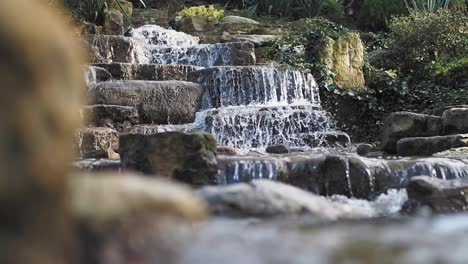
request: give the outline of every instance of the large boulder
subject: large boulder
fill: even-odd
[[[179,81],[115,81],[99,83],[90,89],[89,92],[91,104],[99,104],[128,106],[137,108],[140,116],[141,123],[174,124],[190,123],[194,121],[196,112],[201,108],[202,98],[204,89],[199,85],[194,83]]]
[[[220,20],[220,23],[227,24],[260,24],[260,23],[252,19],[244,17],[229,15],[231,16],[226,16]]]
[[[468,212],[468,179],[443,180],[426,176],[420,176],[418,177],[413,177],[410,182],[407,188],[408,197],[408,201],[405,205],[405,210],[412,212],[416,212],[424,207],[429,208],[435,213],[449,213]]]
[[[254,44],[255,47],[260,47],[265,46],[272,43],[278,36],[276,35],[254,35],[234,34],[230,34],[226,32],[221,36],[220,40],[223,42],[248,42]]]
[[[424,137],[420,137],[406,138],[402,139],[397,142],[397,154],[403,156],[429,156],[433,154],[454,148],[464,147],[468,147],[468,134],[463,135],[452,135],[446,136]]]
[[[319,52],[320,61],[329,69],[336,73],[333,79],[337,86],[345,90],[361,90],[365,89],[364,68],[364,47],[362,41],[357,33],[347,33],[340,36],[335,40],[328,37],[324,39],[322,47],[319,48]]]
[[[107,63],[105,64],[96,64],[94,65],[106,69],[114,79],[121,80],[152,80],[156,81],[173,80],[180,80],[185,81],[189,72],[195,71],[200,69],[199,67],[184,65],[169,65],[147,64],[116,63]]]
[[[455,108],[444,111],[442,117],[444,129],[444,132],[448,134],[463,133],[468,133],[468,108]]]
[[[83,128],[78,130],[75,135],[76,137],[75,147],[81,158],[111,158],[115,157],[115,152],[118,148],[119,133],[111,128],[96,127],[92,128]]]
[[[223,216],[262,217],[289,216],[293,215],[308,214],[326,219],[333,220],[341,218],[357,218],[367,216],[367,212],[363,209],[356,208],[338,203],[332,202],[321,196],[316,195],[286,184],[268,180],[256,180],[250,183],[243,183],[221,187],[204,187],[197,192],[199,197],[205,200],[214,214]]]
[[[144,53],[138,45],[134,40],[128,37],[113,35],[101,35],[97,36],[93,36],[89,38],[88,43],[89,48],[90,52],[90,57],[91,62],[96,63],[145,63],[147,60]]]
[[[106,127],[114,129],[118,131],[122,131],[127,128],[131,127],[139,123],[139,115],[137,109],[133,107],[128,106],[108,105],[92,105],[82,107],[81,112],[82,117],[86,126],[101,127]]]
[[[168,132],[164,133],[147,135],[137,134],[125,134],[121,136],[119,153],[121,154],[122,165],[123,169],[127,169],[139,171],[148,174],[152,174],[159,175],[179,180],[194,185],[203,185],[216,183],[215,177],[218,172],[216,154],[216,141],[211,134],[199,133]]]
[[[389,153],[396,153],[398,140],[408,137],[421,137],[436,136],[442,134],[442,118],[437,116],[433,116],[407,112],[395,112],[385,119],[383,128],[381,145],[383,150]]]

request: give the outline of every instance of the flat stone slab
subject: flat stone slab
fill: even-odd
[[[83,71],[86,84],[89,86],[98,82],[108,81],[112,79],[112,75],[105,68],[93,66],[85,66],[84,68],[83,66]]]
[[[396,112],[387,117],[384,122],[382,137],[382,149],[389,153],[395,154],[397,151],[397,143],[399,139],[410,137],[428,137],[441,135],[443,131],[442,121],[442,117],[406,112]]]
[[[405,138],[398,141],[397,146],[397,151],[398,155],[405,156],[430,156],[433,154],[454,148],[468,147],[468,133],[463,135],[436,136],[434,137],[421,137]]]
[[[111,74],[114,79],[119,80],[149,80],[160,81],[177,80],[186,81],[188,73],[194,71],[201,69],[195,66],[181,65],[168,65],[146,64],[117,63],[109,63],[107,64],[96,64],[94,65],[105,69]]]
[[[117,81],[100,83],[88,90],[91,104],[117,105],[134,107],[138,109],[141,123],[146,124],[180,124],[194,122],[196,112],[201,108],[203,89],[200,85],[194,83],[179,81],[133,81]]]

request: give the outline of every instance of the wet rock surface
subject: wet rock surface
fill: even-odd
[[[387,152],[392,153],[396,153],[398,140],[408,137],[425,137],[441,135],[443,130],[442,122],[442,118],[440,117],[407,112],[395,112],[385,119],[382,136],[382,149]]]
[[[176,65],[167,65],[145,64],[117,63],[109,63],[107,64],[96,64],[96,66],[103,68],[110,72],[113,78],[117,80],[152,80],[156,81],[177,80],[185,81],[189,72],[194,71],[200,69],[194,66]]]
[[[244,183],[232,185],[224,187],[205,187],[198,191],[198,195],[208,203],[212,213],[219,215],[243,217],[274,217],[298,214],[309,214],[323,219],[334,220],[341,218],[358,218],[368,216],[368,212],[360,209],[330,201],[321,196],[315,195],[297,188],[284,184],[268,180],[255,180],[250,183]]]
[[[170,123],[177,124],[194,122],[195,117],[195,113],[200,109],[203,92],[203,88],[198,84],[179,81],[115,81],[113,82],[106,82],[100,83],[93,87],[89,91],[89,96],[92,104],[118,105],[134,107],[138,109],[141,123],[147,123],[166,124]]]
[[[406,189],[408,194],[408,201],[405,205],[405,211],[415,212],[428,207],[433,213],[447,213],[468,212],[468,180],[466,179],[443,180],[425,176],[413,177]]]
[[[105,68],[93,66],[85,66],[83,70],[85,76],[85,80],[88,87],[89,86],[98,82],[108,81],[112,79],[112,75]]]
[[[169,132],[149,135],[133,134],[125,134],[120,137],[120,146],[119,153],[121,154],[122,166],[123,169],[134,170],[149,174],[153,174],[171,178],[194,185],[208,185],[216,183],[215,178],[217,171],[216,146],[216,142],[210,134],[199,133]]]
[[[285,154],[290,152],[289,148],[287,146],[283,145],[271,145],[267,147],[266,150],[267,153],[276,154]]]
[[[403,156],[430,156],[436,153],[455,148],[465,147],[468,146],[468,133],[463,135],[438,136],[434,137],[425,137],[405,138],[398,141],[397,146],[397,154]]]

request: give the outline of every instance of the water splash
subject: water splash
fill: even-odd
[[[326,132],[333,133],[333,123],[329,113],[318,109],[315,105],[304,105],[302,106],[260,107],[249,106],[243,107],[230,107],[206,110],[198,113],[195,123],[197,128],[212,133],[220,145],[239,148],[265,148],[269,145],[276,144],[285,144],[289,146],[306,146],[319,147],[315,145],[321,143],[326,144],[327,133],[317,133],[320,132]]]
[[[185,33],[169,29],[166,29],[156,25],[146,25],[141,27],[134,29],[130,32],[130,36],[134,39],[147,44],[158,46],[171,46],[175,47],[182,46],[191,46],[199,44],[199,38],[190,35]]]
[[[205,93],[203,109],[244,105],[277,105],[300,104],[307,103],[319,106],[320,100],[318,90],[318,86],[311,74],[308,74],[297,70],[287,69],[281,69],[274,67],[238,67],[226,66],[206,69],[190,73],[190,79],[205,86],[207,90]]]

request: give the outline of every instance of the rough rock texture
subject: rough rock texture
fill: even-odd
[[[359,144],[357,147],[356,151],[358,155],[362,156],[366,156],[368,154],[372,151],[374,150],[374,146],[370,144]]]
[[[115,62],[132,63],[144,63],[146,59],[142,56],[144,55],[135,42],[135,41],[130,38],[121,36],[105,35],[98,36],[93,36],[88,40],[90,52],[91,62],[96,63],[111,63]]]
[[[105,69],[100,67],[91,66],[87,66],[83,68],[84,75],[87,86],[89,86],[98,82],[100,82],[107,81],[112,79],[112,75]]]
[[[212,135],[203,133],[197,133],[170,132],[150,135],[130,134],[125,134],[121,136],[119,153],[121,154],[122,168],[134,170],[149,174],[159,175],[171,178],[194,185],[201,185],[214,184],[217,171],[216,146],[216,142]]]
[[[120,172],[121,168],[120,164],[121,164],[120,160],[100,159],[82,159],[84,160],[80,160],[73,162],[72,166],[75,171],[90,172],[97,172],[104,171],[108,172],[112,171],[116,173],[117,174]]]
[[[268,153],[275,154],[285,154],[290,152],[289,148],[287,146],[283,145],[271,145],[266,148],[266,152]]]
[[[408,201],[404,206],[406,211],[416,212],[422,208],[427,207],[431,209],[435,213],[449,213],[468,212],[468,179],[443,180],[426,176],[421,176],[419,177],[413,177],[410,182],[407,188],[408,197]]]
[[[432,156],[438,157],[440,157],[455,158],[468,159],[468,147],[462,147],[458,148],[454,148],[449,150],[436,153]]]
[[[234,34],[232,35],[226,32],[221,36],[220,40],[223,42],[248,42],[254,44],[255,47],[260,47],[265,46],[272,43],[277,37],[277,35],[254,35]]]
[[[79,129],[76,133],[76,140],[75,147],[81,158],[111,158],[114,153],[113,151],[118,149],[119,133],[111,128],[96,127],[94,128],[85,128]]]
[[[347,33],[334,40],[330,38],[325,39],[325,43],[321,49],[320,53],[320,60],[330,69],[332,70],[337,74],[333,77],[336,84],[341,88],[347,90],[363,90],[365,87],[365,82],[363,70],[364,64],[364,47],[358,33]]]
[[[217,154],[219,155],[234,156],[241,155],[241,151],[239,149],[228,147],[218,147],[217,150]]]
[[[114,10],[116,10],[120,12],[124,12],[128,17],[132,17],[133,11],[133,5],[131,1],[123,0],[113,0],[111,1],[110,2],[110,8]],[[115,2],[119,1],[119,3],[118,4]]]
[[[82,107],[81,112],[82,117],[84,121],[84,126],[102,127],[106,127],[115,129],[118,131],[122,131],[127,128],[135,125],[139,123],[139,116],[138,112],[136,108],[127,106],[109,105],[93,105]]]
[[[183,18],[179,20],[176,20],[176,29],[183,32],[187,33],[202,32],[214,29],[219,23],[217,20],[207,17],[195,16],[193,17],[189,17]]]
[[[304,141],[308,146],[312,147],[316,147],[318,146],[334,148],[339,147],[349,147],[351,144],[351,140],[348,134],[347,134],[343,132],[320,132],[315,135],[308,135],[304,137]]]
[[[463,135],[452,135],[446,136],[424,137],[420,137],[406,138],[402,139],[397,142],[397,154],[403,156],[429,156],[435,153],[440,152],[454,148],[464,147],[468,147],[468,134]]]
[[[168,132],[185,132],[189,131],[192,126],[192,124],[172,125],[150,125],[146,124],[148,125],[138,125],[128,128],[124,130],[124,133],[137,134],[142,134],[144,135],[161,133]]]
[[[137,108],[140,116],[141,123],[172,124],[176,124],[189,123],[194,121],[196,112],[200,109],[203,93],[203,88],[199,85],[194,83],[178,81],[116,81],[100,83],[93,87],[89,90],[90,98],[92,104],[100,104],[129,106]]]
[[[408,137],[421,137],[436,136],[442,134],[442,118],[436,116],[432,116],[407,112],[395,112],[385,119],[382,135],[382,149],[387,152],[392,153],[396,153],[397,150],[396,145],[398,140]]]
[[[198,191],[198,195],[208,203],[211,210],[214,214],[228,216],[257,217],[267,217],[300,214],[310,214],[327,219],[350,218],[364,217],[365,213],[356,208],[353,208],[326,200],[325,198],[302,190],[292,186],[268,180],[257,180],[250,183],[242,183],[228,186],[212,187],[204,187]]]
[[[103,68],[110,72],[110,73],[114,79],[123,80],[152,80],[156,81],[175,80],[180,80],[185,81],[189,72],[195,71],[200,69],[199,67],[183,65],[168,65],[146,64],[117,63],[111,63],[109,64],[96,64],[96,66]]]
[[[73,216],[78,225],[81,244],[86,251],[79,263],[101,263],[105,264],[126,263],[131,263],[138,259],[138,263],[151,263],[158,259],[165,263],[175,263],[171,261],[177,254],[177,247],[175,242],[191,229],[186,228],[206,219],[207,211],[204,202],[200,199],[187,187],[160,179],[156,179],[129,174],[117,175],[105,173],[90,175],[82,174],[71,175],[68,184],[69,196]],[[185,239],[191,239],[186,234]]]
[[[442,116],[445,111],[454,108],[468,108],[468,105],[452,105],[450,106],[445,106],[434,109],[431,112],[432,115],[441,116]]]
[[[468,108],[455,108],[444,111],[444,112],[442,116],[444,131],[447,134],[464,133],[468,133]]]
[[[111,35],[123,35],[124,31],[124,17],[122,13],[116,10],[112,9],[108,10],[106,9],[104,12],[104,21],[103,30],[104,34]]]

